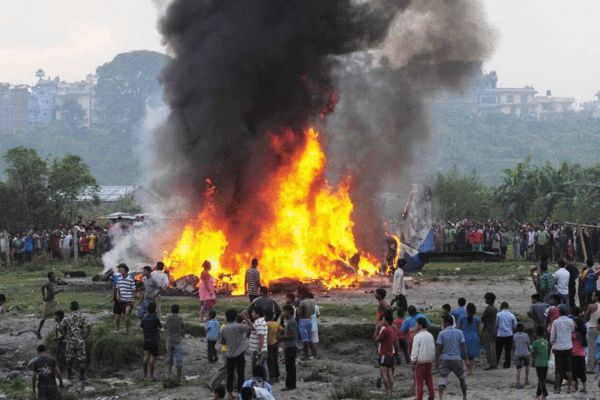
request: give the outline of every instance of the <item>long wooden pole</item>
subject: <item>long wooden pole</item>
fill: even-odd
[[[579,230],[580,240],[584,257],[584,262],[588,259],[587,254],[587,252],[583,235],[583,227],[580,226]]]

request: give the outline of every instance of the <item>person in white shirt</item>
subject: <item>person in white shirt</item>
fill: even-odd
[[[63,258],[63,260],[69,260],[71,254],[72,240],[72,236],[71,234],[68,230],[67,232],[63,237],[61,240],[61,254]]]
[[[157,315],[160,319],[161,313],[161,297],[160,293],[169,286],[169,278],[167,274],[163,272],[164,266],[163,262],[159,261],[156,265],[156,269],[152,273],[151,275],[155,282],[157,282],[159,287],[159,294],[156,296],[155,301],[157,308]]]
[[[571,373],[572,345],[572,334],[575,329],[574,321],[567,316],[568,312],[567,308],[564,304],[559,306],[560,317],[552,323],[550,337],[550,341],[555,358],[555,376],[554,393],[560,393],[561,383],[566,378],[568,382],[567,389],[570,390],[572,377]]]
[[[397,267],[395,271],[393,276],[392,291],[392,295],[395,297],[401,294],[405,296],[406,294],[406,289],[404,279],[404,273],[403,269],[406,264],[406,260],[400,259],[398,262]]]
[[[561,299],[561,304],[564,304],[570,307],[569,302],[569,283],[570,275],[569,271],[565,268],[567,264],[561,259],[558,264],[560,269],[553,275],[556,280],[556,285],[557,291]]]
[[[433,384],[432,369],[433,371],[433,363],[435,359],[435,341],[433,335],[427,331],[427,321],[423,318],[417,319],[416,334],[413,339],[411,358],[411,362],[414,368],[414,372],[416,391],[416,400],[423,400],[423,383],[425,382],[428,388],[429,394],[429,398],[433,398],[435,391]]]

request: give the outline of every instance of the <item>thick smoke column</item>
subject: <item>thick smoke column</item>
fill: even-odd
[[[352,55],[336,72],[336,85],[340,91],[340,103],[329,120],[326,137],[331,170],[351,171],[354,178],[355,221],[360,228],[356,232],[359,242],[368,248],[376,248],[380,242],[383,211],[379,195],[383,192],[403,192],[406,196],[410,192],[411,182],[425,178],[435,168],[422,161],[429,159],[426,146],[421,145],[429,136],[427,121],[428,105],[441,92],[451,90],[458,91],[472,83],[472,79],[480,74],[482,61],[491,53],[494,34],[486,22],[480,4],[472,0],[423,0],[412,2],[395,21],[385,42],[375,54],[382,56],[381,61],[366,53]],[[401,208],[394,210],[395,217],[399,215]]]
[[[303,143],[303,131],[310,125],[318,124],[322,113],[331,110],[334,94],[339,93],[342,108],[330,125],[336,133],[328,139],[328,149],[335,154],[335,166],[340,171],[350,169],[355,180],[354,194],[359,222],[356,228],[363,245],[373,249],[381,238],[381,225],[372,199],[389,177],[384,170],[401,167],[413,140],[426,135],[424,100],[427,94],[443,88],[457,86],[472,73],[488,49],[481,40],[481,24],[472,24],[471,0],[446,1],[360,0],[173,0],[161,21],[160,28],[173,59],[163,72],[165,99],[171,110],[168,120],[155,134],[155,166],[161,172],[155,174],[153,190],[168,195],[179,195],[189,200],[192,214],[201,209],[204,180],[210,177],[218,189],[215,200],[241,244],[252,244],[259,224],[268,218],[260,191],[262,180],[273,173],[285,160],[270,148],[271,137],[291,129],[297,136],[297,142],[289,147],[290,154]],[[385,42],[383,50],[394,61],[394,53],[405,49],[408,55],[403,66],[356,72],[348,67],[348,55],[380,46]],[[397,22],[412,14],[422,16],[421,20],[408,21],[421,29],[398,32]]]

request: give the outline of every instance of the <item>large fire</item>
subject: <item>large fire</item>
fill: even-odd
[[[378,262],[373,256],[359,251],[356,245],[353,230],[354,223],[351,218],[353,206],[350,196],[350,177],[346,178],[335,188],[324,179],[326,156],[321,148],[318,132],[311,128],[305,132],[303,143],[291,156],[290,162],[279,168],[266,184],[262,194],[272,207],[267,211],[272,217],[260,228],[252,248],[237,248],[228,239],[235,231],[228,232],[227,224],[220,220],[213,198],[218,188],[207,179],[206,206],[196,219],[186,225],[180,238],[172,250],[165,252],[164,260],[174,280],[187,275],[199,275],[203,261],[208,260],[212,265],[212,273],[219,282],[232,285],[234,295],[244,292],[244,272],[253,257],[258,257],[262,283],[266,284],[284,277],[296,279],[305,282],[320,280],[327,288],[348,287],[378,272]],[[285,146],[295,136],[291,133],[273,137],[271,144],[275,151],[283,153]]]

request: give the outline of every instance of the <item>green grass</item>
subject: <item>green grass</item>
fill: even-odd
[[[463,277],[470,281],[480,280],[484,280],[491,277],[504,277],[517,280],[522,280],[529,276],[530,270],[534,263],[523,261],[506,261],[504,262],[469,262],[471,263],[459,262],[454,263],[446,262],[437,262],[426,264],[421,271],[421,278],[437,281],[444,277],[456,276]]]
[[[24,380],[20,379],[0,379],[0,393],[5,394],[7,399],[20,400],[31,399],[31,393],[30,384],[26,384]]]

